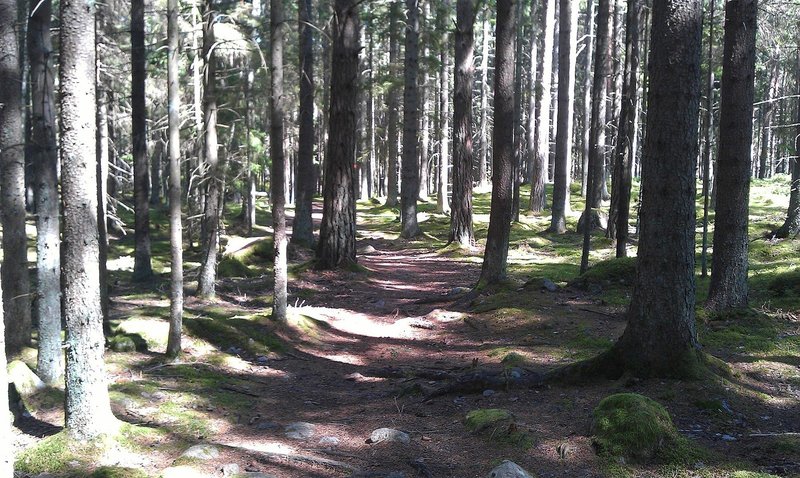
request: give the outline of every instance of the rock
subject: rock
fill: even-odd
[[[362,254],[366,254],[375,253],[376,249],[372,245],[368,244],[360,248],[359,253]]]
[[[465,294],[471,291],[473,289],[466,287],[455,287],[449,291],[445,296],[452,297]]]
[[[287,438],[300,440],[304,440],[313,437],[316,431],[316,427],[314,424],[305,422],[293,422],[285,427],[285,434]]]
[[[495,394],[496,393],[494,390],[490,389],[487,389],[483,391],[482,394],[484,397],[489,397]]]
[[[323,436],[319,441],[319,445],[329,447],[335,447],[339,445],[340,441],[337,437],[329,436]]]
[[[386,478],[406,478],[406,476],[404,473],[400,472],[392,472],[388,474],[387,473]]]
[[[407,326],[407,327],[424,329],[429,330],[436,328],[436,325],[432,322],[424,318],[420,317],[408,317],[410,318],[401,319],[396,321],[395,325],[403,327]]]
[[[222,473],[224,477],[232,477],[238,475],[240,472],[240,468],[238,464],[233,463],[229,464],[223,465],[222,469]]]
[[[404,444],[410,444],[410,436],[405,432],[390,428],[380,428],[373,431],[370,436],[366,441],[366,443],[373,444],[383,442],[396,442]]]
[[[256,426],[257,430],[268,431],[274,431],[281,427],[280,426],[280,425],[274,422],[268,421],[259,421]]]
[[[174,466],[164,469],[159,476],[162,478],[211,478],[210,476],[191,466],[184,465],[180,466]]]
[[[183,458],[190,458],[202,460],[209,460],[217,458],[219,456],[220,452],[216,446],[208,444],[199,444],[191,447],[180,456]]]
[[[268,357],[264,356],[258,356],[256,360],[258,364],[265,364],[269,361]]]
[[[8,372],[8,377],[9,383],[13,383],[17,391],[21,396],[26,397],[33,394],[37,391],[45,388],[46,386],[38,376],[23,362],[19,360],[14,360],[9,363],[7,368]]]
[[[736,441],[737,439],[737,438],[731,435],[727,434],[723,434],[720,438],[724,441]]]
[[[546,278],[542,280],[542,289],[544,289],[550,292],[555,292],[559,290],[559,286],[549,279]]]
[[[533,478],[533,476],[515,463],[505,459],[501,464],[496,467],[489,473],[488,478]]]

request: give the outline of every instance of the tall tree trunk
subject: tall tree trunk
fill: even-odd
[[[566,216],[570,210],[570,182],[572,142],[576,49],[577,0],[560,0],[559,40],[558,91],[558,105],[554,174],[553,201],[551,223],[549,231],[561,234],[566,232]]]
[[[715,0],[711,0],[710,5],[707,67],[706,96],[706,107],[704,127],[704,146],[702,162],[702,185],[703,207],[703,221],[701,255],[701,277],[708,277],[707,257],[708,241],[708,230],[710,181],[711,147],[713,132],[713,122],[714,116],[713,112],[714,76],[712,64],[713,60]]]
[[[421,233],[417,221],[417,199],[419,195],[419,152],[417,136],[419,132],[419,99],[417,80],[419,69],[419,0],[406,0],[407,14],[405,37],[404,85],[403,103],[403,145],[401,195],[401,238],[413,238]]]
[[[25,157],[23,121],[24,117],[22,92],[19,86],[22,82],[17,31],[17,4],[15,0],[1,0],[0,5],[0,63],[0,105],[0,189],[2,193],[2,239],[3,261],[2,267],[3,303],[7,323],[5,345],[8,353],[14,353],[30,343],[31,319],[30,287],[27,264],[27,239],[25,231]]]
[[[181,207],[180,106],[179,64],[180,60],[179,0],[168,0],[167,9],[168,29],[167,33],[168,53],[167,63],[168,85],[168,146],[169,168],[169,214],[171,271],[170,278],[170,314],[168,340],[166,352],[168,357],[177,357],[181,352],[181,338],[184,296],[183,291],[183,255]]]
[[[490,148],[488,136],[489,124],[488,125],[489,103],[489,53],[490,23],[489,22],[490,11],[487,7],[484,12],[482,30],[481,75],[481,105],[480,142],[481,150],[478,167],[478,189],[485,190],[489,184],[487,168]]]
[[[134,268],[132,277],[133,281],[146,281],[152,279],[151,252],[149,226],[149,193],[150,183],[148,167],[147,148],[146,100],[145,96],[146,58],[144,27],[144,0],[132,0],[130,5],[131,25],[131,104],[132,151],[134,168],[134,177],[135,243]]]
[[[399,102],[397,85],[394,80],[399,73],[398,63],[399,59],[399,35],[398,18],[400,14],[400,8],[401,0],[393,0],[389,10],[390,33],[389,70],[393,80],[387,93],[387,120],[388,162],[387,197],[386,206],[391,207],[397,206],[398,190],[398,163],[399,157],[398,144]]]
[[[50,35],[51,1],[45,0],[39,6],[32,1],[28,32],[28,49],[30,65],[32,104],[31,109],[32,129],[30,151],[35,173],[34,190],[36,207],[37,281],[38,350],[37,373],[46,384],[51,385],[58,383],[63,375],[63,358],[61,334],[62,323],[60,288],[60,216],[57,169],[58,165],[58,151],[55,133],[56,126],[54,92],[54,73],[51,53],[53,48]]]
[[[616,238],[616,257],[625,257],[627,253],[628,227],[633,162],[635,158],[636,114],[638,107],[638,95],[639,33],[641,9],[641,0],[628,0],[626,24],[624,80],[623,84],[621,109],[618,126],[618,139],[614,151],[613,186],[607,237]]]
[[[792,160],[791,173],[790,199],[786,219],[781,227],[772,233],[773,237],[784,238],[797,236],[800,231],[800,99],[798,99],[798,103],[796,107],[796,121],[797,125],[794,143],[795,158]],[[800,36],[797,37],[797,43],[796,87],[798,88],[798,98],[800,98]]]
[[[376,192],[376,179],[378,170],[377,161],[375,134],[375,110],[374,73],[373,69],[374,65],[373,57],[374,51],[373,32],[371,29],[368,33],[368,58],[367,62],[368,76],[367,117],[368,123],[367,127],[368,141],[368,189],[367,196],[371,199],[378,195]]]
[[[336,0],[332,33],[332,62],[331,66],[329,134],[325,172],[323,214],[316,256],[318,267],[330,269],[356,262],[355,234],[356,222],[355,189],[353,174],[355,161],[357,105],[351,100],[359,95],[359,43],[358,0]]]
[[[218,153],[217,118],[216,83],[216,70],[215,57],[212,48],[215,42],[213,27],[216,20],[217,13],[213,8],[213,0],[205,0],[207,20],[204,24],[203,39],[203,54],[206,64],[206,71],[204,76],[203,99],[204,141],[203,153],[206,171],[206,190],[202,232],[201,263],[198,281],[197,295],[204,298],[212,298],[215,294],[216,266],[219,243],[220,210],[223,178],[223,168]]]
[[[273,277],[274,281],[272,319],[282,322],[287,321],[287,282],[288,284],[286,221],[285,213],[286,191],[285,179],[286,159],[284,152],[284,123],[285,119],[283,94],[284,86],[283,56],[284,40],[283,0],[271,0],[270,27],[271,45],[271,96],[270,139],[272,163],[271,179],[272,197],[272,210],[274,234],[274,260]]]
[[[515,60],[516,0],[498,0],[497,11],[495,58],[494,110],[492,195],[489,228],[479,286],[495,283],[505,278],[512,215],[514,159],[514,72]]]
[[[14,457],[13,455],[11,421],[6,417],[0,421],[0,477],[5,478],[14,478]],[[5,329],[2,304],[0,304],[0,383],[4,384],[8,383],[7,361],[5,349]],[[0,393],[0,410],[3,414],[7,414],[9,409],[9,393]],[[0,3],[0,17],[4,22],[2,8],[6,6]],[[0,286],[0,297],[2,297],[2,286]]]
[[[457,0],[457,16],[455,34],[455,55],[453,117],[453,181],[452,206],[449,241],[468,247],[474,243],[474,236],[472,218],[472,184],[473,172],[472,107],[474,38],[475,0]]]
[[[541,212],[545,207],[546,200],[545,195],[545,183],[548,177],[550,149],[550,121],[552,72],[555,20],[555,0],[546,0],[545,4],[541,62],[541,77],[540,84],[536,91],[536,131],[534,176],[531,187],[530,208],[532,212]]]
[[[749,200],[752,133],[753,129],[752,116],[754,89],[757,12],[758,0],[731,0],[726,3],[723,56],[723,71],[721,87],[720,135],[717,176],[719,186],[725,193],[718,198],[716,209],[711,278],[706,308],[719,311],[748,306],[748,248]]]
[[[62,1],[60,5],[61,30],[60,41],[60,72],[59,76],[61,121],[60,125],[62,189],[62,202],[64,223],[63,234],[62,285],[64,313],[66,320],[66,374],[65,427],[69,436],[75,440],[84,441],[115,431],[117,420],[112,416],[103,359],[104,342],[100,293],[99,262],[99,242],[97,222],[97,193],[95,145],[95,117],[93,109],[85,105],[95,105],[95,82],[86,80],[95,77],[95,53],[94,10],[84,2]]]
[[[606,357],[615,359],[607,362],[606,375],[618,375],[625,369],[640,377],[696,377],[698,373],[698,345],[695,326],[694,238],[695,234],[695,165],[697,156],[698,112],[699,108],[701,8],[701,0],[666,0],[653,3],[648,117],[643,159],[641,229],[636,276],[632,300],[628,312],[628,325],[620,340]]]
[[[537,83],[537,70],[539,54],[537,36],[537,7],[535,4],[531,6],[531,24],[529,42],[529,69],[527,77],[527,116],[525,122],[525,139],[526,143],[525,152],[525,174],[524,181],[531,185],[531,190],[533,190],[535,160],[535,155],[536,133],[535,129],[536,113],[536,96],[535,92],[538,88]]]
[[[96,128],[95,146],[97,159],[96,165],[97,171],[97,213],[96,218],[98,226],[99,252],[98,260],[99,264],[101,307],[104,334],[108,335],[112,334],[109,312],[109,292],[107,263],[108,259],[108,185],[110,153],[113,145],[110,141],[108,102],[109,96],[102,80],[101,55],[104,44],[101,37],[96,37],[95,49],[97,63],[95,68],[96,102],[96,112],[95,116]],[[108,24],[105,19],[107,6],[100,4],[97,9],[95,17],[95,33],[108,31]],[[60,350],[56,352],[60,360],[62,354]],[[59,323],[58,337],[60,346],[60,325]]]
[[[583,247],[580,270],[582,274],[588,269],[588,260],[591,232],[596,224],[595,217],[596,213],[595,208],[599,207],[601,202],[601,189],[603,161],[605,145],[606,109],[606,99],[609,77],[611,70],[609,21],[611,12],[610,0],[599,0],[597,19],[597,48],[595,52],[593,85],[592,90],[592,109],[588,167],[585,172],[587,177],[587,192],[585,198],[585,209],[579,221],[579,229],[583,228]]]
[[[311,11],[311,0],[298,0],[298,24],[300,44],[299,69],[302,73],[300,78],[298,156],[297,187],[295,217],[293,223],[292,242],[310,247],[314,244],[312,212],[312,203],[314,194],[313,153],[315,133],[314,128],[314,117],[313,34]]]
[[[440,114],[439,119],[439,155],[437,181],[437,212],[447,214],[450,210],[448,198],[448,186],[449,160],[451,144],[450,133],[450,82],[449,75],[450,67],[449,60],[450,44],[451,46],[449,31],[451,19],[451,6],[449,0],[443,0],[442,4],[437,13],[438,28],[441,35],[440,68],[439,105]]]
[[[777,96],[777,87],[779,75],[779,61],[777,57],[777,53],[773,53],[773,55],[768,62],[770,73],[767,90],[764,99],[765,103],[761,106],[762,110],[761,135],[761,150],[759,158],[758,179],[764,179],[769,177],[770,169],[769,163],[770,153],[770,147],[772,132],[772,122],[774,114],[774,102],[770,101]],[[720,144],[722,133],[720,130]],[[719,129],[722,129],[722,124]]]
[[[522,2],[517,1],[516,5],[515,17],[517,18],[515,46],[514,86],[513,113],[513,137],[514,155],[512,176],[513,180],[512,207],[512,221],[519,222],[520,216],[520,196],[521,178],[520,171],[522,164],[524,144],[523,141],[523,117],[522,109],[523,101],[522,88],[523,74],[522,70],[523,46],[523,31],[524,19],[522,11]]]
[[[582,155],[582,161],[581,194],[586,197],[591,139],[590,136],[592,112],[592,81],[593,77],[592,73],[593,51],[595,36],[595,0],[587,0],[586,28],[586,37],[584,75],[583,114]]]

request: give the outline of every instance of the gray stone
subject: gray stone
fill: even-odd
[[[485,397],[489,397],[495,394],[495,391],[491,389],[487,389],[483,391],[482,395]]]
[[[727,434],[723,434],[720,438],[724,441],[736,441],[737,439],[737,438],[731,435]]]
[[[386,478],[406,478],[406,476],[404,473],[400,472],[392,472],[387,475],[386,474]]]
[[[257,430],[268,431],[274,431],[280,428],[279,424],[269,421],[259,421],[256,426]]]
[[[285,431],[286,438],[303,440],[313,437],[316,431],[316,427],[314,424],[305,422],[293,422],[286,426]]]
[[[489,473],[488,478],[534,478],[530,474],[515,463],[507,460],[504,460],[501,464],[496,467]]]
[[[17,391],[21,396],[26,397],[46,387],[40,378],[23,362],[19,360],[14,360],[9,363],[7,367],[9,383],[13,383]]]
[[[240,468],[238,464],[233,463],[227,464],[222,466],[222,473],[224,477],[232,477],[238,475],[240,472]]]
[[[214,459],[218,457],[220,453],[219,449],[216,446],[208,444],[199,444],[191,447],[184,452],[180,457],[187,458],[192,458],[202,460],[209,460]]]
[[[331,436],[323,436],[319,441],[319,445],[324,446],[330,447],[334,447],[338,446],[340,442],[339,438]]]
[[[209,476],[193,466],[181,465],[183,466],[174,466],[163,469],[159,476],[161,478],[210,478]]]
[[[542,288],[550,292],[554,292],[558,291],[559,287],[559,286],[549,279],[545,278],[542,282]]]
[[[359,252],[362,254],[368,254],[376,252],[376,251],[375,247],[369,244],[362,247]]]
[[[391,428],[380,428],[373,431],[366,443],[395,442],[405,444],[410,444],[410,437],[407,433]]]

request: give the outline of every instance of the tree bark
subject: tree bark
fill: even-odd
[[[586,196],[587,189],[590,149],[591,140],[590,135],[591,129],[592,107],[592,74],[593,52],[595,36],[595,0],[588,0],[587,4],[585,62],[584,76],[583,115],[582,156],[582,171],[581,194]]]
[[[50,0],[44,0],[39,6],[32,2],[28,30],[28,51],[30,64],[32,107],[31,115],[32,123],[30,151],[35,174],[34,191],[36,208],[37,286],[38,345],[37,374],[47,385],[56,385],[63,375],[63,358],[61,334],[62,323],[60,288],[60,213],[58,189],[58,151],[55,134],[56,123],[54,93],[54,76],[50,30],[52,8]]]
[[[216,20],[217,13],[213,8],[213,0],[205,0],[207,20],[204,24],[203,39],[203,54],[206,64],[206,71],[204,76],[203,97],[204,144],[203,149],[206,171],[206,190],[202,232],[201,263],[198,281],[197,295],[204,298],[211,298],[215,296],[216,265],[219,246],[219,230],[223,175],[223,168],[218,153],[216,83],[216,71],[215,56],[212,50],[212,46],[215,42],[213,27]]]
[[[708,277],[707,255],[708,243],[708,229],[710,185],[711,145],[713,134],[713,126],[714,116],[713,112],[714,76],[712,64],[713,60],[715,0],[711,0],[709,18],[709,32],[706,85],[707,90],[706,99],[706,107],[704,127],[704,137],[705,141],[703,153],[702,164],[703,173],[702,180],[703,212],[703,222],[701,252],[701,277]]]
[[[284,39],[283,0],[271,0],[270,24],[271,48],[271,96],[270,139],[272,166],[271,175],[273,228],[274,228],[274,258],[273,277],[274,281],[272,318],[280,322],[287,321],[287,282],[288,284],[286,223],[285,210],[286,194],[285,183],[286,159],[284,152],[284,83],[283,59]]]
[[[318,268],[330,269],[354,263],[356,259],[355,237],[356,223],[355,188],[353,173],[355,163],[357,106],[351,99],[359,97],[359,41],[358,0],[336,0],[332,33],[332,63],[331,68],[329,133],[325,173],[323,215],[316,255]]]
[[[796,156],[800,156],[800,100],[798,100],[798,105],[796,109],[796,118],[797,128],[794,143],[795,157],[792,162],[791,173],[790,199],[786,219],[781,227],[780,227],[770,235],[779,238],[784,238],[797,236],[800,231],[800,159]],[[799,98],[800,96],[800,37],[798,37],[796,75],[796,80]]]
[[[298,153],[297,190],[295,216],[293,223],[292,242],[309,247],[314,244],[312,213],[312,202],[314,193],[313,152],[315,134],[314,129],[314,117],[313,34],[311,11],[311,0],[298,0],[298,23],[300,46],[299,71],[301,71],[300,86]]]
[[[515,60],[516,0],[499,0],[497,7],[495,62],[493,153],[492,195],[490,217],[487,240],[479,285],[483,285],[495,283],[505,278],[511,220],[512,216],[514,159],[514,74]]]
[[[628,325],[620,340],[609,354],[618,358],[613,365],[641,377],[697,377],[698,347],[695,325],[694,237],[695,233],[695,167],[697,152],[700,69],[701,3],[697,0],[664,0],[653,4],[647,132],[643,151],[641,229],[636,276],[632,300],[627,314]]]
[[[27,239],[25,231],[25,157],[23,120],[24,116],[23,110],[24,104],[20,87],[22,81],[17,30],[17,3],[13,0],[3,0],[0,4],[0,61],[0,103],[0,189],[2,193],[2,239],[3,261],[2,267],[3,303],[7,324],[5,345],[9,354],[14,353],[30,343],[31,323],[30,288],[27,264]]]
[[[14,462],[13,449],[11,441],[12,433],[11,426],[11,422],[6,415],[0,422],[0,477],[5,478],[14,478]],[[5,329],[2,304],[0,304],[0,383],[4,384],[8,383],[7,360],[5,350]],[[9,413],[9,394],[4,392],[0,394],[0,410],[4,415]],[[4,20],[2,9],[6,6],[0,2],[0,19]],[[2,297],[2,286],[0,286],[0,297]]]
[[[407,15],[405,33],[404,91],[403,98],[403,143],[401,197],[401,238],[412,238],[417,236],[421,233],[417,220],[417,199],[419,195],[419,148],[417,136],[419,132],[419,99],[417,80],[419,68],[419,0],[406,0]]]
[[[132,279],[138,282],[147,281],[152,278],[151,253],[149,226],[149,205],[150,181],[148,168],[147,147],[146,99],[145,95],[146,61],[144,15],[144,0],[132,0],[130,5],[131,27],[131,129],[134,174],[134,199],[135,221],[134,231],[135,239],[134,267]]]
[[[449,241],[467,247],[474,244],[474,236],[472,218],[472,175],[473,163],[472,120],[472,99],[474,64],[473,60],[474,44],[475,0],[457,0],[457,15],[455,35],[455,55],[453,121],[454,136],[453,141],[453,181],[452,206]]]
[[[487,168],[488,164],[490,147],[488,136],[489,124],[488,126],[489,103],[488,99],[489,95],[489,37],[490,39],[489,9],[487,8],[484,12],[482,31],[481,76],[481,107],[480,142],[481,150],[478,167],[478,189],[485,190],[489,184]]]
[[[767,101],[762,105],[761,138],[761,151],[759,156],[758,179],[764,179],[770,176],[770,156],[771,151],[770,146],[772,134],[772,122],[774,114],[774,104],[771,100],[777,96],[777,87],[779,76],[779,61],[777,57],[777,53],[773,53],[768,63],[770,73],[767,90],[763,101]],[[721,185],[717,184],[718,188]],[[720,136],[720,143],[722,141]]]
[[[167,73],[168,77],[168,145],[169,167],[169,214],[171,271],[170,276],[170,313],[168,339],[166,353],[167,357],[177,357],[181,352],[181,338],[184,296],[183,291],[183,254],[181,208],[181,173],[180,134],[180,94],[179,71],[180,55],[179,0],[168,0],[167,9],[168,29],[167,33],[168,53]]]
[[[64,223],[63,234],[62,284],[64,311],[66,319],[66,393],[65,408],[67,433],[73,439],[83,441],[114,431],[117,423],[111,412],[103,359],[104,343],[99,283],[97,208],[97,194],[95,144],[95,82],[86,80],[95,78],[95,53],[94,10],[81,1],[67,0],[60,3],[61,32],[60,41],[60,72],[59,76],[61,121],[60,125],[62,189],[62,202]]]
[[[440,54],[440,63],[439,108],[440,112],[439,123],[440,136],[439,141],[439,155],[437,181],[437,212],[445,214],[450,213],[450,207],[448,197],[450,150],[451,146],[450,129],[450,66],[449,62],[451,17],[451,5],[449,0],[443,0],[441,7],[437,13],[439,23],[438,27],[440,31],[442,46]]]
[[[576,52],[577,0],[560,0],[559,39],[558,96],[558,104],[556,142],[554,173],[553,201],[551,223],[548,231],[560,234],[566,232],[566,216],[570,210],[570,183],[572,140]]]
[[[750,172],[753,123],[752,118],[754,91],[757,0],[731,0],[726,3],[723,55],[723,71],[721,87],[720,135],[717,176],[718,185],[725,193],[718,198],[716,207],[711,279],[706,307],[712,310],[721,311],[748,306],[748,242]]]
[[[531,187],[530,208],[532,212],[541,212],[545,207],[546,200],[545,195],[545,185],[548,175],[550,148],[550,117],[551,101],[552,67],[555,21],[555,0],[546,0],[545,4],[541,64],[541,78],[539,86],[536,90],[536,132],[534,160],[534,174]]]
[[[397,206],[398,190],[398,162],[399,158],[398,143],[399,104],[398,93],[398,87],[395,81],[395,77],[399,74],[397,62],[399,61],[399,35],[398,18],[400,14],[400,0],[394,0],[391,4],[389,14],[390,30],[389,67],[392,80],[387,93],[387,136],[388,146],[387,151],[388,155],[387,160],[388,164],[387,194],[386,206],[393,207]]]

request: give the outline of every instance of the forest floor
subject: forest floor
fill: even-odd
[[[422,203],[421,224],[427,235],[413,241],[399,240],[395,211],[367,203],[359,204],[358,266],[348,271],[318,271],[309,267],[310,251],[291,247],[290,320],[284,325],[270,321],[271,289],[268,228],[259,227],[254,238],[243,238],[230,229],[216,301],[187,298],[183,355],[176,363],[163,360],[167,333],[168,247],[165,228],[154,230],[155,267],[161,272],[159,282],[148,288],[128,284],[131,240],[123,237],[114,247],[110,266],[114,280],[112,311],[117,336],[145,342],[148,350],[107,352],[113,410],[120,420],[137,426],[124,427],[119,444],[95,456],[71,454],[50,443],[63,422],[62,391],[42,390],[24,400],[31,414],[15,430],[20,476],[99,476],[203,477],[236,476],[234,472],[281,478],[322,477],[485,477],[501,460],[510,459],[538,477],[735,477],[800,476],[800,299],[792,283],[779,291],[774,284],[796,272],[800,240],[772,241],[758,239],[769,223],[778,224],[786,181],[757,184],[751,245],[753,309],[723,316],[709,316],[698,306],[698,332],[705,351],[729,363],[731,374],[694,381],[620,379],[577,385],[475,387],[438,394],[459,377],[479,371],[486,376],[539,373],[598,354],[609,347],[625,327],[624,310],[631,293],[632,269],[619,261],[577,281],[580,237],[575,232],[559,236],[542,233],[547,217],[526,217],[513,227],[508,283],[471,301],[457,300],[477,282],[487,222],[488,195],[476,196],[476,230],[480,245],[471,251],[445,246],[447,216],[435,214],[431,203]],[[672,461],[639,466],[597,456],[591,433],[592,411],[605,396],[620,392],[640,393],[657,401],[669,411],[678,429],[700,452]],[[496,428],[473,434],[464,425],[466,413],[479,409],[505,409],[513,414],[513,436]],[[593,263],[610,256],[612,243],[598,234],[593,240]],[[383,427],[408,434],[373,440],[370,434]],[[208,444],[194,458],[183,455],[188,448]],[[699,302],[709,279],[698,278]],[[187,292],[192,292],[192,263],[188,263]],[[21,358],[35,366],[33,350]],[[129,468],[115,476],[113,467]],[[258,224],[270,224],[262,214]]]

